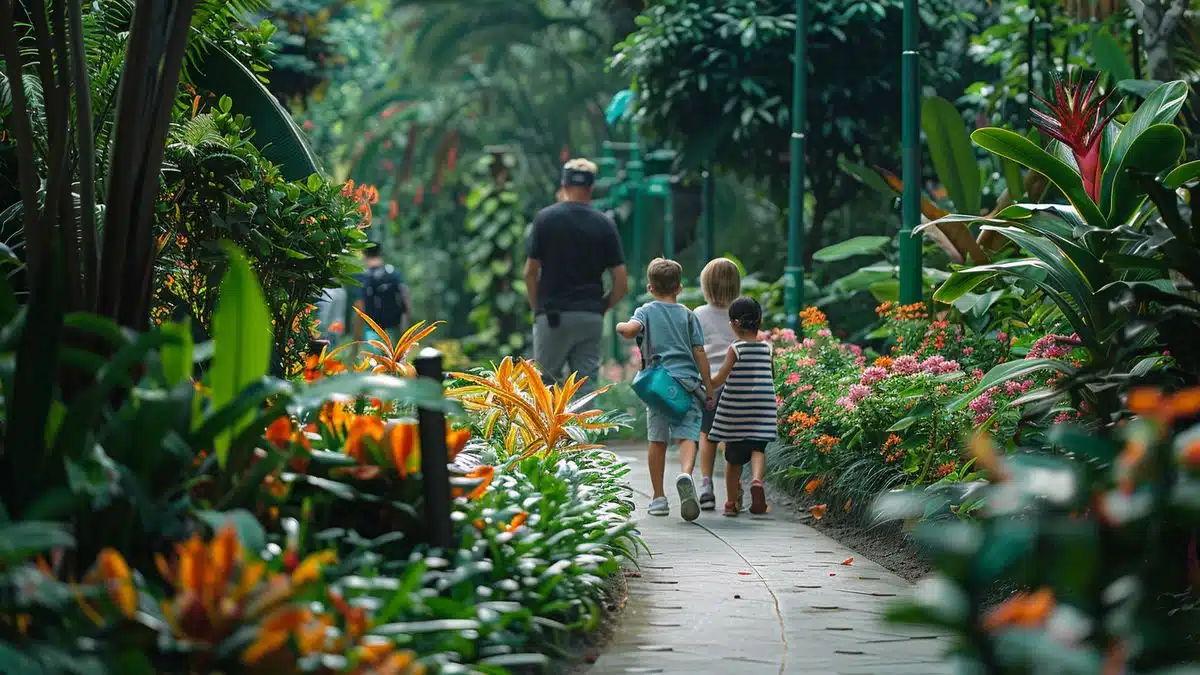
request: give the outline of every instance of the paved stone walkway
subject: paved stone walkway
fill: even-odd
[[[659,673],[678,675],[697,673],[735,673],[739,675],[828,674],[861,675],[938,675],[951,672],[941,658],[947,642],[935,632],[888,625],[881,620],[886,603],[911,589],[908,583],[867,559],[856,557],[850,566],[841,564],[854,553],[783,512],[726,519],[719,512],[704,512],[696,523],[685,523],[678,515],[677,497],[672,491],[678,460],[668,459],[668,493],[673,515],[662,519],[643,514],[651,493],[643,446],[614,448],[632,467],[630,478],[639,506],[638,525],[652,553],[639,559],[641,576],[629,578],[629,598],[611,644],[602,653],[588,674]],[[718,509],[724,498],[723,482],[718,479]]]

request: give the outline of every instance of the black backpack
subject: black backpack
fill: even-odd
[[[382,327],[388,329],[399,327],[408,311],[404,290],[404,286],[399,275],[390,264],[369,269],[364,280],[363,296],[366,314]]]

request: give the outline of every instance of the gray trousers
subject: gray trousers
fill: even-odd
[[[603,333],[603,315],[592,312],[560,312],[561,319],[557,327],[551,327],[545,314],[537,315],[533,329],[533,343],[534,359],[542,370],[544,380],[550,383],[563,381],[572,372],[589,379],[580,387],[580,393],[588,393],[596,388],[601,358],[601,345]]]

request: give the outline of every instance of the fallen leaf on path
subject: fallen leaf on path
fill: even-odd
[[[814,520],[821,520],[825,516],[827,509],[827,504],[818,504],[810,507],[810,513]]]
[[[847,500],[843,508],[844,512],[849,513],[850,513],[852,506],[853,500]]]
[[[829,576],[834,577],[836,576],[836,573],[829,573]]]
[[[739,571],[738,574],[741,575],[750,575],[753,573],[749,571]]]
[[[841,562],[841,565],[845,565],[847,566],[851,565],[854,561],[854,557],[850,557]]]
[[[624,572],[624,576],[627,578],[641,578],[642,574],[639,571],[626,569]]]

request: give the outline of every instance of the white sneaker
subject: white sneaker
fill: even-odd
[[[716,502],[712,479],[709,477],[702,478],[699,498],[699,502],[701,510],[711,511],[715,510]]]
[[[682,473],[677,477],[676,485],[680,500],[680,505],[681,515],[684,520],[690,522],[696,520],[700,514],[700,507],[697,497],[695,485],[691,474]]]
[[[670,511],[668,502],[665,496],[661,497],[655,498],[648,504],[647,513],[652,516],[668,516]]]

